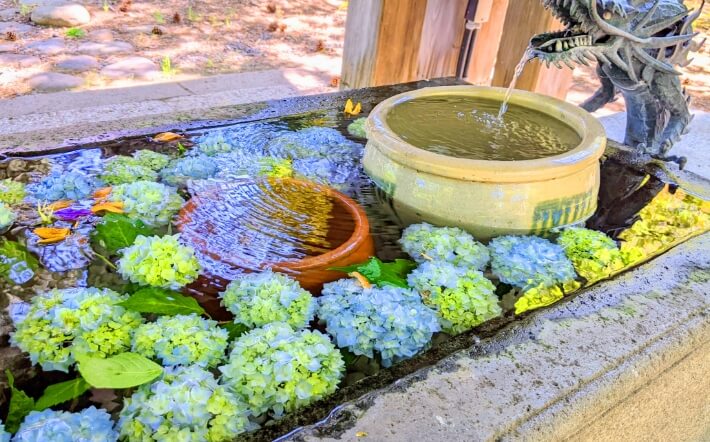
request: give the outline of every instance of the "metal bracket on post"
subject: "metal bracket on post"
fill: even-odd
[[[489,19],[493,1],[491,0],[469,0],[466,10],[465,17],[465,25],[463,38],[458,58],[456,75],[460,80],[466,76],[471,58],[473,46],[475,42],[477,32],[483,23],[487,22]]]

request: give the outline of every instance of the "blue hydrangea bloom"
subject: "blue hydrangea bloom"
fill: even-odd
[[[116,430],[109,414],[104,410],[92,406],[79,412],[73,413],[48,409],[43,411],[33,411],[29,413],[13,438],[13,442],[114,442],[118,440],[119,435]]]
[[[342,190],[348,190],[356,180],[360,172],[359,162],[362,154],[362,146],[345,138],[340,132],[331,128],[312,127],[287,133],[273,139],[267,144],[266,149],[268,154],[278,158],[284,158],[292,160],[293,169],[297,177],[303,178]]]
[[[100,181],[81,172],[77,171],[70,171],[62,173],[54,172],[44,178],[39,182],[27,186],[27,190],[36,200],[45,201],[56,201],[65,199],[72,200],[80,200],[89,197],[95,190],[103,185]]]
[[[443,261],[431,261],[422,264],[408,275],[408,284],[420,293],[425,304],[436,309],[444,331],[451,334],[459,334],[502,314],[502,310],[498,303],[498,298],[495,294],[495,286],[479,271],[472,268],[458,267]]]
[[[243,335],[235,341],[227,364],[219,368],[222,373],[222,381],[239,397],[244,400],[256,416],[271,410],[276,417],[282,415],[284,411],[291,411],[332,394],[336,389],[345,369],[344,361],[341,354],[330,341],[328,337],[317,331],[305,330],[295,331],[283,323],[272,323],[260,328],[255,329]]]
[[[501,281],[524,290],[541,285],[549,287],[559,284],[563,284],[575,279],[576,275],[572,263],[567,257],[562,247],[545,239],[533,236],[503,236],[493,239],[489,244],[491,259],[492,271]]]
[[[259,273],[245,274],[230,283],[224,292],[220,293],[222,303],[235,317],[234,322],[242,324],[251,328],[261,326],[273,322],[285,322],[295,329],[305,328],[313,318],[315,310],[315,303],[311,294],[302,288],[297,281],[283,274],[269,270]]]
[[[230,152],[234,149],[228,138],[223,131],[215,131],[206,134],[196,139],[197,144],[190,153],[197,155],[206,155],[210,157]]]
[[[0,423],[0,442],[10,442],[11,434],[5,431],[5,429],[4,425],[1,420]]]
[[[197,365],[205,367],[214,367],[224,359],[228,341],[228,331],[218,326],[216,321],[204,319],[194,313],[190,315],[161,316],[154,322],[144,324],[136,328],[133,336],[132,345],[133,351],[150,358],[156,358],[161,361],[163,365]]]
[[[426,347],[431,340],[433,333],[440,330],[436,312],[423,304],[419,295],[410,290],[389,286],[364,289],[353,279],[343,279],[325,285],[318,301],[319,305],[317,315],[326,325],[326,330],[335,340],[338,347],[345,348],[357,355],[363,355],[373,358],[375,351],[381,355],[382,363],[386,367],[399,360],[410,358]]]
[[[194,180],[207,179],[212,177],[218,172],[217,163],[211,158],[205,155],[187,156],[170,162],[167,167],[161,171],[161,177],[164,182],[170,185],[178,186],[184,185],[188,180]]]
[[[122,438],[128,441],[193,442],[205,441],[218,442],[234,440],[238,435],[256,428],[249,420],[250,413],[247,406],[236,396],[218,383],[210,372],[198,366],[167,367],[161,379],[153,383],[141,386],[130,398],[126,398],[119,419],[118,426]]]
[[[475,240],[473,236],[459,228],[453,227],[435,227],[427,223],[421,223],[410,226],[403,231],[402,237],[399,241],[405,251],[416,261],[422,263],[428,261],[444,261],[458,266],[471,267],[477,270],[483,270],[487,265],[490,257],[488,249],[482,244]]]

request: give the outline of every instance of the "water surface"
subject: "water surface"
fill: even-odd
[[[582,139],[570,126],[547,115],[525,107],[510,104],[503,117],[498,118],[501,102],[466,96],[448,95],[417,98],[396,105],[387,115],[387,123],[399,137],[415,146],[428,151],[454,157],[479,160],[496,160],[503,161],[530,160],[562,154],[577,147]]]

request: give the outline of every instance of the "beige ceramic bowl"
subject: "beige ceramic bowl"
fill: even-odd
[[[448,86],[422,89],[391,97],[377,105],[368,118],[366,125],[368,140],[363,161],[365,170],[383,193],[391,209],[404,225],[424,221],[437,225],[462,227],[483,241],[504,234],[543,234],[553,228],[583,222],[596,211],[600,172],[599,160],[606,146],[606,132],[597,120],[581,108],[557,99],[524,91],[514,91],[509,102],[546,114],[567,124],[581,136],[581,142],[577,147],[563,154],[532,160],[510,161],[492,161],[455,158],[423,150],[403,141],[387,124],[388,112],[400,103],[420,97],[448,95],[468,96],[503,101],[506,89],[469,86]]]

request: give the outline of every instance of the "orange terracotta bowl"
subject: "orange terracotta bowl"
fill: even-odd
[[[322,193],[332,202],[327,239],[330,243],[338,245],[322,254],[308,256],[298,259],[275,262],[267,257],[256,267],[253,262],[246,262],[233,255],[223,257],[219,250],[211,250],[204,238],[217,231],[233,244],[241,243],[237,226],[232,229],[228,226],[220,225],[218,229],[209,221],[196,224],[196,219],[201,216],[205,218],[205,213],[199,214],[205,202],[240,205],[240,201],[224,201],[225,192],[219,188],[211,189],[196,195],[185,204],[178,215],[177,228],[181,233],[182,240],[193,247],[199,252],[233,269],[248,272],[260,271],[269,268],[275,271],[286,273],[296,279],[302,287],[317,296],[322,289],[324,284],[345,277],[344,273],[327,269],[334,267],[347,266],[365,261],[375,253],[373,240],[370,234],[369,223],[363,208],[347,196],[329,187],[306,181],[291,179],[269,180],[269,182],[287,185],[292,189]],[[220,305],[218,293],[224,290],[230,281],[226,278],[203,271],[199,278],[187,288],[186,292],[194,296],[214,319],[229,319],[229,315]],[[241,185],[246,189],[252,189],[260,183],[252,179],[240,179],[229,183],[230,191]],[[218,218],[220,213],[209,214],[210,218]]]

